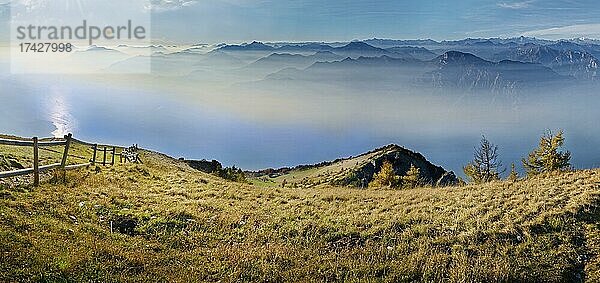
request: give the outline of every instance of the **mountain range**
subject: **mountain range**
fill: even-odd
[[[266,43],[255,41],[250,43],[233,45],[224,44],[214,45],[211,50],[208,45],[197,45],[169,53],[162,49],[152,55],[154,74],[161,76],[186,75],[191,80],[218,82],[229,84],[251,83],[255,86],[266,85],[286,80],[286,85],[314,83],[337,86],[393,90],[412,88],[465,91],[490,91],[497,94],[514,94],[531,88],[558,87],[586,84],[597,84],[599,76],[600,41],[581,39],[554,41],[523,37],[509,39],[468,39],[453,41],[375,39],[347,42],[334,42]],[[128,64],[141,60],[139,56],[118,62],[113,67],[121,69]],[[99,48],[95,48],[94,54],[100,53]]]
[[[354,41],[341,46],[328,45],[323,43],[287,44],[277,47],[258,42],[254,42],[244,45],[226,45],[218,49],[221,51],[238,53],[248,51],[272,52],[281,56],[302,53],[329,52],[344,58],[358,59],[362,57],[382,57],[384,65],[390,62],[387,58],[414,59],[427,62],[441,55],[448,57],[454,57],[459,53],[470,54],[481,59],[476,62],[464,62],[475,68],[479,62],[482,68],[488,66],[490,62],[499,64],[500,68],[506,71],[507,67],[506,60],[527,63],[538,64],[548,68],[560,75],[585,80],[597,80],[599,62],[597,58],[600,53],[600,45],[595,41],[549,41],[523,37],[510,40],[506,39],[468,39],[460,41],[450,41],[438,42],[431,40],[411,40],[407,41],[374,39],[363,41]],[[537,68],[529,66],[530,71],[541,71],[531,76],[534,80],[546,74],[548,70],[544,68]],[[291,67],[308,68],[303,65],[299,66],[282,62],[281,70]],[[512,64],[520,73],[525,65]],[[291,62],[300,58],[289,56]]]
[[[386,88],[399,89],[410,87],[419,88],[449,89],[467,91],[488,91],[511,94],[520,89],[544,86],[549,86],[570,81],[573,77],[559,74],[550,68],[539,64],[505,60],[498,62],[488,61],[471,54],[454,51],[449,51],[431,60],[426,60],[393,58],[386,55],[378,57],[360,57],[356,59],[348,58],[340,61],[330,62],[318,62],[305,69],[287,68],[267,76],[266,81],[287,81],[288,86],[292,81],[300,84],[313,83],[319,83],[325,80],[333,84],[351,84],[358,88],[362,85],[372,89]]]

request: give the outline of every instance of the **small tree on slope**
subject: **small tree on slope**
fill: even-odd
[[[480,143],[479,147],[475,148],[473,161],[472,161],[463,168],[465,175],[469,178],[471,183],[484,183],[496,180],[500,178],[502,164],[500,160],[499,161],[498,147],[490,142],[485,136],[483,136]]]
[[[542,173],[556,171],[568,170],[571,166],[570,162],[571,154],[568,150],[563,152],[559,150],[564,146],[564,139],[563,132],[561,129],[555,136],[551,131],[547,131],[540,139],[539,147],[530,153],[527,159],[523,159],[522,162],[528,176],[533,176]]]
[[[389,161],[384,161],[379,173],[376,174],[374,178],[369,185],[369,187],[397,187],[399,179],[397,175],[396,175],[394,171],[393,166]]]
[[[421,177],[420,174],[420,169],[417,167],[411,164],[411,168],[407,171],[406,175],[401,178],[403,187],[408,189],[415,188],[421,185],[422,183]]]

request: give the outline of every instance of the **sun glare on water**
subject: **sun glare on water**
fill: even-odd
[[[75,129],[75,119],[70,112],[70,106],[61,91],[58,89],[53,88],[47,102],[48,115],[48,119],[53,125],[55,129],[51,134],[55,137],[63,137],[69,133],[72,133]]]

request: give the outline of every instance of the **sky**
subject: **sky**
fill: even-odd
[[[594,0],[472,0],[450,1],[434,0],[430,1],[376,0],[366,1],[358,0],[147,0],[153,3],[152,20],[152,31],[154,40],[178,43],[208,43],[260,41],[347,41],[355,39],[380,38],[408,39],[427,38],[446,40],[481,37],[510,37],[523,35],[551,39],[583,37],[600,38],[600,5]],[[9,31],[7,23],[10,16],[8,0],[0,0],[0,39],[4,39]],[[53,0],[11,0],[27,3]],[[82,0],[62,0],[67,1],[86,1]],[[121,0],[102,0],[106,2]]]

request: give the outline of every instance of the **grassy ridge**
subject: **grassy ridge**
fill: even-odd
[[[268,188],[227,182],[210,175],[198,172],[175,160],[156,153],[142,152],[143,165],[128,164],[107,168],[93,168],[69,172],[66,184],[45,184],[38,188],[4,186],[0,188],[0,281],[87,281],[120,282],[258,281],[269,282],[300,281],[356,281],[387,282],[407,281],[494,282],[534,281],[557,282],[600,279],[596,255],[600,249],[600,234],[597,210],[600,202],[600,170],[581,171],[541,177],[517,182],[498,182],[485,185],[438,189],[426,188],[402,191],[353,189],[328,187],[313,189]]]

